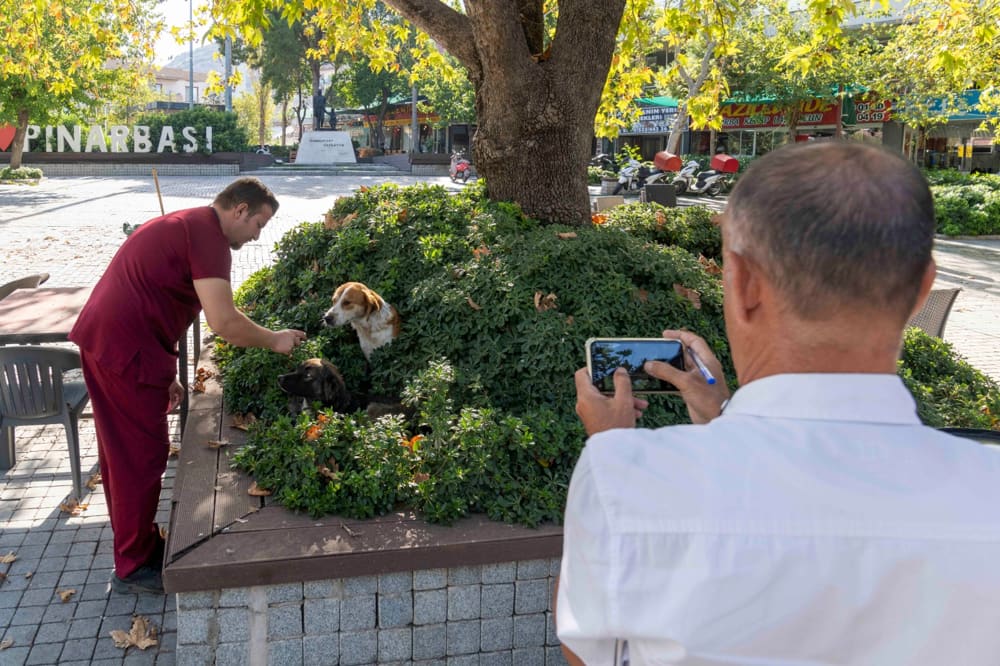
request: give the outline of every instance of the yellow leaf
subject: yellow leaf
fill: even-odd
[[[126,632],[122,630],[112,630],[110,633],[116,647],[123,649],[133,646],[138,647],[141,651],[158,644],[156,627],[150,624],[148,619],[142,616],[133,616],[133,622],[130,631]]]
[[[11,551],[6,554],[7,555],[0,556],[0,564],[7,564],[12,563],[16,561],[17,557],[15,553]]]
[[[58,590],[56,591],[62,602],[63,603],[67,603],[72,596],[76,594],[76,589],[65,589],[63,590]]]

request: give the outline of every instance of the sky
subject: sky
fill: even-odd
[[[158,5],[158,10],[164,17],[166,26],[156,44],[156,53],[155,62],[161,66],[173,57],[186,50],[186,45],[178,44],[169,31],[170,27],[175,26],[182,27],[188,20],[192,0],[161,0]],[[197,13],[199,2],[194,8]],[[195,43],[196,48],[201,44]]]

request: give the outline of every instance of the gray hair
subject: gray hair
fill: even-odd
[[[932,195],[921,171],[898,155],[871,145],[840,142],[813,142],[781,148],[755,161],[738,182],[729,199],[723,230],[727,249],[754,260],[785,298],[793,312],[804,320],[820,320],[841,307],[887,310],[905,319],[914,308],[924,274],[931,259],[935,221]]]

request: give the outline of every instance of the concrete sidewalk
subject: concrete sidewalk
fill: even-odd
[[[58,508],[72,493],[65,438],[60,426],[17,429],[18,462],[14,469],[0,473],[0,556],[13,552],[17,560],[0,568],[8,577],[0,583],[0,644],[12,641],[0,654],[0,664],[174,664],[178,637],[174,598],[109,594],[108,583],[112,572],[111,533],[101,487],[81,498],[87,509],[74,517]],[[35,187],[0,186],[0,234],[5,259],[0,267],[0,283],[31,273],[51,273],[47,286],[93,285],[125,238],[121,224],[142,222],[160,213],[152,178],[50,178]],[[945,330],[945,338],[978,367],[1000,380],[1000,284],[1000,241],[941,241],[934,252],[940,267],[939,285],[963,287]],[[233,254],[233,286],[272,261],[272,248],[285,232],[304,221],[319,220],[339,196],[347,195],[360,186],[390,181],[403,185],[429,181],[459,191],[447,178],[269,175],[262,178],[276,193],[282,205],[258,241]],[[160,177],[164,209],[174,210],[208,203],[232,177]],[[160,631],[160,645],[145,651],[116,649],[108,633],[114,629],[129,630],[133,613],[147,617]],[[97,469],[96,437],[89,411],[81,423],[81,453],[85,479]],[[166,525],[175,471],[172,458],[165,479],[158,520]],[[174,443],[180,442],[176,421],[170,422]],[[58,591],[76,590],[64,603]]]

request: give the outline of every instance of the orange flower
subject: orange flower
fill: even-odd
[[[598,225],[602,225],[606,223],[608,218],[607,214],[595,213],[591,217],[593,224]]]
[[[319,425],[314,425],[309,427],[306,431],[304,436],[305,440],[310,441],[314,441],[319,438],[322,432],[322,427]]]
[[[326,424],[330,421],[330,417],[327,415],[322,413],[317,416],[317,422],[320,424]]]
[[[416,446],[425,436],[417,434],[408,439],[404,439],[400,441],[400,445],[408,448],[412,451],[414,451]]]

